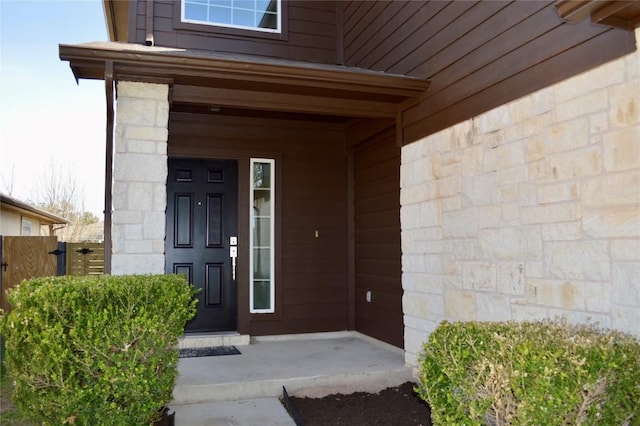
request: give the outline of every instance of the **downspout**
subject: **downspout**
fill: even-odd
[[[154,1],[146,1],[146,33],[145,44],[148,46],[154,46],[154,38],[153,21],[154,7],[153,9]]]
[[[105,168],[105,180],[104,233],[104,274],[111,274],[112,246],[112,200],[113,178],[113,158],[114,136],[114,93],[113,70],[113,62],[108,60],[105,64],[106,119],[106,145]]]
[[[344,65],[344,16],[343,12],[344,6],[341,2],[335,2],[336,14],[336,63],[339,65]]]

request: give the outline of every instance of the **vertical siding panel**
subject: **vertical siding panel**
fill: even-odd
[[[466,98],[498,83],[507,78],[509,74],[514,75],[524,72],[533,65],[544,62],[546,58],[551,58],[575,45],[590,39],[609,30],[602,27],[592,26],[586,22],[579,24],[585,27],[583,31],[576,31],[571,27],[563,25],[522,45],[516,47],[507,54],[493,60],[480,68],[468,67],[466,75],[456,81],[451,81],[457,73],[453,72],[439,77],[432,82],[433,90],[438,96],[425,103],[417,116],[414,111],[405,115],[406,123],[411,123],[430,115]],[[505,43],[509,41],[505,38]],[[517,40],[511,42],[517,43]]]
[[[463,37],[458,39],[444,48],[437,51],[431,52],[431,56],[419,56],[407,58],[406,68],[407,74],[419,74],[429,76],[433,76],[454,63],[459,58],[466,57],[476,50],[480,48],[492,37],[497,37],[502,33],[519,24],[548,5],[544,2],[532,1],[531,2],[503,3],[504,7],[494,15],[480,23]],[[483,56],[490,52],[485,52]]]
[[[412,45],[418,46],[411,54],[404,57],[391,66],[385,67],[390,73],[411,74],[418,66],[431,62],[431,57],[440,51],[447,50],[448,46],[459,40],[469,40],[466,34],[471,31],[477,26],[488,20],[496,13],[507,6],[507,2],[497,2],[489,2],[481,7],[473,7],[466,9],[456,11],[454,18],[442,28],[437,30],[433,29],[430,35],[421,33],[419,38],[415,42],[409,41]],[[451,52],[450,57],[463,54],[461,51]],[[417,74],[426,75],[426,74],[418,72]]]
[[[400,150],[395,142],[395,129],[392,127],[371,138],[369,141],[354,147],[355,193],[355,318],[356,330],[399,347],[403,347],[403,324],[402,303],[401,260],[399,203],[400,189],[399,177],[400,169]],[[366,302],[367,291],[371,291],[371,302]]]
[[[377,1],[375,2],[370,2],[368,10],[363,15],[356,25],[349,28],[349,31],[345,32],[345,43],[352,46],[357,39],[361,37],[371,25],[373,20],[386,8],[388,2],[384,1]]]
[[[376,67],[376,63],[392,53],[398,49],[407,53],[414,48],[404,43],[405,39],[410,36],[422,26],[435,16],[441,9],[447,7],[448,2],[431,2],[409,2],[407,7],[397,14],[386,28],[381,29],[380,34],[381,38],[379,43],[376,48],[356,63],[351,62],[350,65],[366,68],[382,70]]]
[[[354,39],[352,42],[344,45],[348,47],[345,51],[345,57],[347,57],[356,64],[360,59],[368,54],[380,43],[383,38],[381,34],[381,29],[383,29],[395,18],[397,14],[403,11],[407,7],[405,1],[397,0],[396,1],[388,2],[386,6],[370,25],[362,30]]]
[[[345,29],[350,28],[357,24],[358,21],[366,10],[370,7],[369,1],[351,1],[347,2],[344,10],[344,15]]]
[[[584,50],[575,49],[569,52],[564,57],[556,56],[535,65],[518,74],[513,75],[492,86],[471,95],[462,102],[451,104],[427,116],[422,112],[425,108],[424,101],[406,112],[412,114],[418,118],[411,124],[405,126],[405,142],[410,142],[458,123],[461,118],[470,118],[482,112],[501,105],[526,94],[532,90],[545,88],[549,82],[556,83],[564,79],[574,76],[578,70],[585,70],[622,56],[635,48],[635,41],[631,32],[626,33],[605,30],[600,36],[592,38],[584,43]],[[594,57],[590,55],[585,55],[584,51],[594,51],[605,52],[600,56]],[[546,76],[544,81],[537,79],[541,75]],[[620,37],[627,35],[627,40]]]
[[[129,17],[129,29],[128,34],[131,35],[132,33],[131,29],[133,29],[134,39],[128,41],[134,43],[144,43],[146,33],[145,29],[146,27],[145,23],[146,13],[146,0],[137,0],[130,3],[129,12],[131,14]]]
[[[415,50],[423,43],[443,31],[447,29],[462,15],[468,10],[476,7],[478,3],[466,1],[455,1],[447,3],[446,7],[437,11],[437,13],[421,17],[424,19],[416,22],[414,19],[409,26],[414,31],[404,31],[408,34],[402,41],[401,45],[386,54],[371,65],[375,70],[387,71],[398,62],[407,57],[416,55]],[[401,70],[400,73],[404,73],[407,70]]]

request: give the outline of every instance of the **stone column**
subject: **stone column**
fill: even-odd
[[[131,274],[164,273],[164,251],[167,167],[168,111],[168,85],[118,81],[117,91],[113,194],[112,259],[112,275]]]

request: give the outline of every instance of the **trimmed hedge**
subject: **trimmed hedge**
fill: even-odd
[[[8,371],[15,383],[12,399],[24,418],[41,424],[114,425],[139,425],[150,424],[159,418],[158,410],[171,400],[176,376],[178,359],[177,338],[183,334],[185,323],[195,315],[194,289],[181,275],[153,275],[105,276],[96,277],[52,277],[27,280],[9,292],[8,298],[13,310],[0,318],[0,331],[5,337]]]
[[[419,362],[420,385],[415,389],[430,406],[433,425],[582,425],[640,425],[640,342],[634,337],[613,331],[606,331],[584,325],[571,325],[561,319],[556,321],[485,323],[476,322],[458,323],[443,322],[431,335],[423,347]]]

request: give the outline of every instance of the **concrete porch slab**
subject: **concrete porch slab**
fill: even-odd
[[[242,354],[222,356],[180,359],[178,366],[179,374],[174,391],[174,399],[171,405],[178,415],[181,405],[258,399],[281,396],[283,385],[291,396],[319,397],[334,393],[349,393],[358,391],[377,392],[387,387],[394,386],[412,379],[411,369],[405,365],[402,350],[353,332],[333,333],[318,339],[316,335],[304,335],[291,339],[279,337],[272,339],[254,339],[251,344],[238,347]]]

